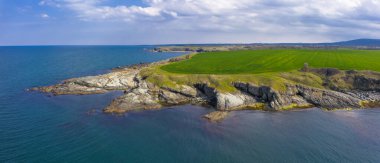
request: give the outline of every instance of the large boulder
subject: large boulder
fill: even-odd
[[[161,102],[168,105],[175,105],[189,103],[191,100],[191,98],[183,95],[179,93],[177,93],[170,91],[162,89],[159,92],[158,97],[160,102]]]
[[[216,108],[219,110],[236,110],[241,109],[248,106],[253,105],[257,102],[255,98],[254,97],[242,92],[238,92],[233,94],[231,93],[217,93],[216,96]]]

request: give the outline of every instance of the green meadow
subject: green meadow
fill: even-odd
[[[238,81],[251,83],[257,85],[263,85],[268,86],[280,91],[285,90],[287,84],[301,84],[318,88],[324,88],[323,83],[323,77],[313,73],[297,71],[304,67],[304,63],[308,63],[309,67],[320,68],[337,68],[343,70],[367,70],[380,71],[380,50],[363,50],[341,49],[321,50],[323,49],[265,49],[261,50],[227,51],[221,52],[209,52],[192,54],[190,58],[182,56],[188,59],[167,64],[151,66],[145,68],[141,71],[141,75],[151,82],[159,86],[180,89],[180,85],[193,85],[197,83],[206,83],[220,91],[231,92],[237,91],[231,83]],[[340,86],[344,87],[345,85],[341,83]]]
[[[301,69],[305,63],[308,63],[309,67],[320,68],[337,68],[343,70],[367,70],[380,71],[380,50],[362,50],[340,49],[323,50],[311,49],[266,49],[262,50],[229,51],[221,52],[212,52],[200,53],[195,55],[189,59],[162,66],[161,69],[170,73],[191,74],[255,74],[273,72],[288,72]]]

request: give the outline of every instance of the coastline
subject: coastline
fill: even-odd
[[[125,91],[123,95],[115,99],[103,110],[105,113],[120,114],[135,110],[150,110],[159,109],[166,106],[170,106],[186,104],[205,104],[215,108],[215,113],[210,113],[204,117],[214,122],[220,121],[225,118],[230,111],[247,110],[254,110],[277,111],[301,108],[309,108],[316,107],[329,110],[353,108],[374,108],[380,106],[380,94],[379,89],[380,77],[380,73],[369,71],[344,71],[328,68],[302,70],[298,71],[303,74],[312,74],[324,78],[326,82],[334,82],[338,80],[354,81],[345,83],[350,85],[351,89],[340,89],[334,85],[323,88],[314,87],[300,83],[284,83],[285,89],[281,90],[267,85],[258,85],[251,82],[246,82],[238,80],[229,83],[237,90],[233,91],[225,91],[212,86],[209,81],[201,83],[191,83],[171,85],[163,85],[151,81],[151,76],[156,76],[160,77],[160,73],[153,72],[153,75],[148,73],[151,69],[174,62],[185,60],[191,58],[194,54],[190,54],[153,63],[142,63],[113,69],[110,73],[94,76],[90,76],[68,79],[57,85],[31,88],[30,91],[37,91],[59,95],[73,94],[75,95],[102,94],[111,91],[120,90]],[[358,79],[362,84],[353,83]]]

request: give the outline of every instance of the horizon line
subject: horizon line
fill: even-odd
[[[340,41],[330,42],[314,42],[316,43],[308,42],[275,42],[271,43],[267,42],[263,42],[239,43],[173,43],[153,44],[30,44],[12,45],[0,45],[0,47],[22,46],[161,46],[180,45],[243,45],[262,44],[330,44],[335,43],[352,41],[359,40],[380,40],[380,39],[362,38],[357,39],[345,40]]]

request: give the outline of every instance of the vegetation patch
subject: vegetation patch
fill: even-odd
[[[361,104],[363,107],[371,108],[378,107],[380,106],[380,101],[362,101]]]
[[[238,91],[233,85],[234,82],[240,82],[249,83],[260,86],[268,86],[276,90],[281,91],[285,91],[287,84],[294,84],[296,83],[310,86],[319,88],[323,88],[323,82],[322,78],[312,73],[295,71],[285,72],[264,73],[256,74],[231,74],[227,75],[219,74],[183,74],[173,73],[162,70],[160,65],[145,68],[141,70],[140,75],[148,81],[160,87],[166,87],[175,89],[181,85],[187,85],[192,86],[196,84],[203,83],[207,84],[212,87],[222,92],[228,92],[232,93]]]

